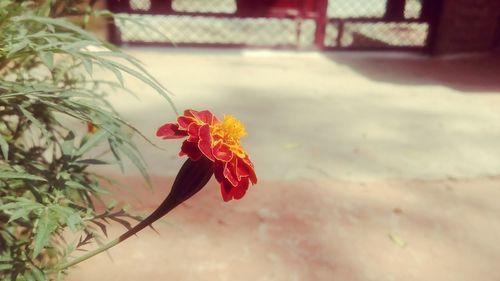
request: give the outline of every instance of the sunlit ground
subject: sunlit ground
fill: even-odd
[[[177,108],[209,109],[220,116],[225,113],[235,115],[247,125],[248,136],[243,141],[255,164],[260,182],[240,201],[223,203],[215,182],[154,226],[160,234],[147,230],[110,251],[113,261],[104,254],[86,262],[71,272],[69,280],[397,280],[499,280],[497,262],[500,258],[500,206],[497,201],[500,196],[500,59],[496,57],[469,57],[433,59],[406,54],[339,53],[331,54],[258,51],[142,49],[125,50],[142,60],[152,74],[171,90]],[[127,119],[164,151],[137,139],[152,174],[155,194],[141,186],[138,173],[131,168],[121,178],[135,189],[116,192],[122,199],[131,203],[137,212],[148,212],[167,193],[172,179],[183,160],[176,157],[181,142],[157,140],[154,134],[157,127],[176,118],[166,101],[138,81],[126,80],[127,87],[139,93],[140,101],[122,94],[109,97]],[[124,230],[115,225],[110,236],[114,237]]]

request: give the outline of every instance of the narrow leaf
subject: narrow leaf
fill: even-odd
[[[36,206],[32,206],[29,208],[25,207],[19,208],[14,212],[11,214],[9,219],[8,223],[14,221],[19,218],[23,218],[28,219],[28,217],[27,217],[31,212],[33,209],[37,209],[39,207],[35,205]]]
[[[52,233],[55,229],[57,225],[56,224],[56,219],[50,216],[50,210],[46,209],[41,215],[37,222],[35,230],[35,235],[33,255],[34,258],[38,256],[43,248],[49,243]]]
[[[38,268],[34,266],[33,266],[31,270],[31,272],[35,278],[35,280],[40,281],[46,281],[47,279],[45,274]]]
[[[25,272],[24,275],[23,275],[26,281],[36,281],[31,272]]]
[[[7,270],[12,268],[12,264],[0,264],[0,271],[2,271]]]
[[[105,130],[99,130],[94,134],[80,147],[76,153],[76,155],[82,155],[88,151],[93,147],[98,144],[101,140],[108,136],[110,134]]]
[[[40,52],[39,54],[40,58],[45,65],[51,70],[52,70],[54,65],[53,64],[53,52],[49,52],[51,51],[47,52]]]
[[[8,55],[7,53],[7,58],[9,58],[16,53],[23,49],[29,44],[29,40],[25,39],[13,45],[9,51]]]
[[[41,177],[25,173],[21,172],[7,171],[0,171],[0,178],[9,179],[27,179],[32,180],[47,181],[47,180]]]
[[[80,160],[76,161],[76,163],[81,164],[101,165],[107,165],[111,163],[102,160],[96,159],[82,159],[84,160]]]
[[[8,160],[9,145],[5,139],[1,134],[0,137],[0,148],[2,152],[3,156],[5,160]]]
[[[71,130],[64,139],[62,146],[62,150],[64,155],[72,155],[72,154],[74,150],[74,144],[75,136],[73,132]]]
[[[29,120],[44,133],[47,134],[46,128],[41,124],[39,120],[38,120],[33,116],[31,112],[30,112],[21,106],[19,105],[16,107],[22,112],[25,117]]]
[[[91,60],[84,57],[81,57],[81,60],[85,69],[90,76],[92,76],[93,72],[93,64]]]

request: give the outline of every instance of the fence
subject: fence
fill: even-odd
[[[358,49],[371,50],[375,49],[384,50],[404,49],[425,50],[432,44],[433,22],[437,16],[436,7],[437,0],[272,0],[128,0],[107,0],[110,10],[117,13],[124,13],[132,15],[132,20],[116,20],[109,28],[110,39],[114,44],[207,47],[255,47],[301,49],[346,50]]]

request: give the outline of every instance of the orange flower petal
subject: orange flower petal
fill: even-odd
[[[201,126],[198,124],[194,122],[187,127],[187,132],[188,136],[189,136],[187,140],[191,142],[198,142],[199,138],[199,131]]]
[[[223,172],[224,178],[228,180],[233,186],[237,186],[238,184],[238,180],[237,178],[234,164],[231,162],[226,162],[224,168]]]
[[[161,137],[164,139],[173,139],[182,138],[186,136],[188,134],[184,131],[179,131],[179,126],[176,124],[168,123],[163,125],[157,130],[156,135],[156,136]]]
[[[199,111],[200,112],[192,110],[191,112],[195,118],[201,121],[206,124],[212,125],[213,124],[214,116],[211,112],[207,110]]]
[[[221,161],[226,162],[230,161],[233,157],[233,153],[227,145],[224,145],[222,141],[220,141],[216,143],[216,145],[212,148],[212,152],[215,158],[216,159]]]
[[[240,159],[236,159],[236,173],[238,180],[241,180],[242,177],[249,177],[250,175],[249,169],[247,165]]]
[[[177,122],[182,129],[187,130],[188,126],[196,121],[195,120],[195,119],[191,117],[181,116],[180,115],[177,119]]]
[[[198,134],[199,141],[198,142],[198,147],[201,152],[209,159],[213,161],[215,160],[214,156],[212,152],[212,138],[210,132],[210,125],[206,124],[199,127]]]
[[[184,116],[189,117],[194,117],[193,113],[191,112],[197,112],[196,110],[188,109],[187,108],[184,112]]]

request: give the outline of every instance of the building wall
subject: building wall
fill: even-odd
[[[500,33],[498,32],[500,21],[500,0],[444,0],[442,12],[437,29],[434,51],[438,54],[460,53],[473,52],[488,52],[493,50],[499,39]]]

